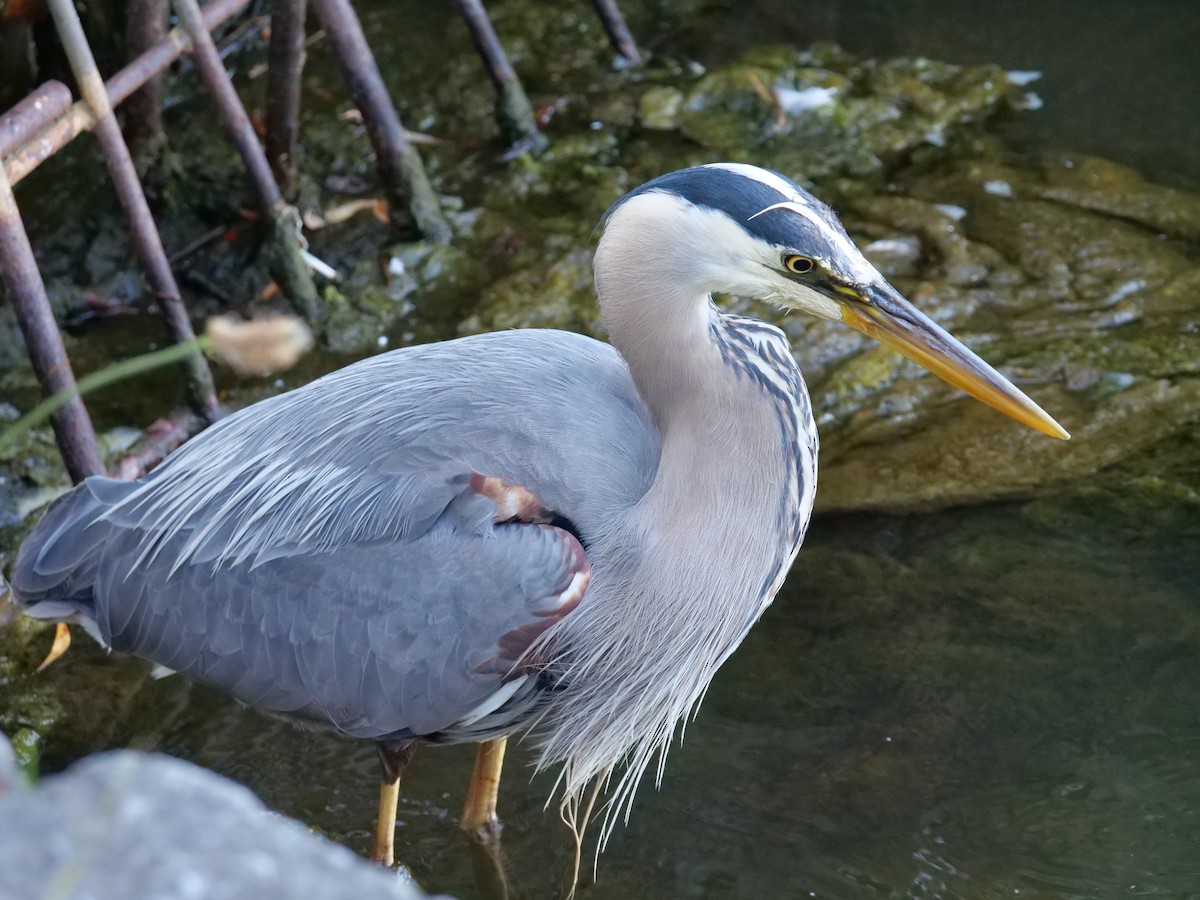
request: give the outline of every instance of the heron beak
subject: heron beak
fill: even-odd
[[[840,286],[835,292],[841,308],[841,317],[846,324],[912,360],[952,385],[1016,420],[1051,437],[1067,440],[1071,436],[1053,418],[991,366],[917,309],[885,281],[859,291]]]

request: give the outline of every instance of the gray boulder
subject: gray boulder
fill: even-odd
[[[410,900],[427,896],[409,881],[366,862],[347,849],[320,838],[298,824],[269,812],[247,789],[192,764],[158,755],[123,750],[90,757],[30,790],[23,787],[8,743],[0,734],[0,897],[47,897],[129,900],[140,898],[210,898],[258,900],[262,898],[365,897]]]

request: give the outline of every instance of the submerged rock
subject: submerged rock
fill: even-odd
[[[417,886],[356,856],[351,851],[316,836],[301,825],[270,813],[250,791],[202,768],[164,756],[118,751],[88,758],[30,791],[11,788],[0,797],[0,895],[11,897],[84,896],[98,900],[144,897],[296,898],[358,896],[411,900],[426,896]]]

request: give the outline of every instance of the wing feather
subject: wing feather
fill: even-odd
[[[405,349],[364,360],[292,392],[262,402],[224,419],[184,446],[103,514],[113,526],[136,529],[145,536],[133,565],[148,564],[170,548],[172,572],[191,562],[257,562],[375,540],[401,541],[429,532],[463,491],[464,481],[477,471],[522,486],[584,531],[602,528],[606,519],[635,504],[650,486],[657,464],[660,441],[621,358],[611,347],[582,336],[548,330],[500,333]]]
[[[406,735],[435,735],[449,729],[498,690],[509,673],[505,666],[478,672],[474,662],[480,654],[503,655],[513,636],[546,621],[545,598],[588,573],[586,555],[573,535],[555,526],[517,523],[497,526],[489,536],[446,532],[399,544],[363,544],[263,563],[192,563],[176,569],[163,560],[129,575],[115,593],[94,598],[98,622],[113,648],[158,662],[227,691],[249,703],[277,712],[295,712],[355,735],[380,739]],[[179,610],[197,606],[205,609],[207,626],[200,635],[179,629]]]
[[[130,484],[92,477],[57,504],[23,547],[14,571],[13,588],[27,602],[62,599],[96,620],[102,637],[113,646],[196,676],[272,710],[306,716],[363,736],[392,737],[454,729],[460,718],[489,701],[532,641],[575,607],[590,564],[581,544],[568,532],[545,524],[496,524],[535,506],[538,523],[567,519],[585,544],[602,549],[610,529],[648,490],[657,467],[660,441],[623,362],[611,346],[558,331],[521,331],[479,336],[381,354],[228,417],[193,439],[144,479]]]

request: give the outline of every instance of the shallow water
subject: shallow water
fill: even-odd
[[[1194,569],[1200,546],[1199,478],[1183,489],[1117,473],[1050,498],[921,515],[819,518],[784,592],[716,680],[684,746],[673,748],[660,791],[644,786],[629,827],[616,830],[585,897],[1200,897],[1200,602]],[[802,4],[762,0],[752,4],[707,3],[687,24],[665,23],[632,9],[634,24],[656,50],[716,63],[754,44],[835,39],[857,54],[913,54],[1042,70],[1045,108],[1007,126],[1029,149],[1060,146],[1108,155],[1168,182],[1200,184],[1194,99],[1200,93],[1187,3],[995,3],[982,7],[944,0]],[[46,678],[89,721],[72,740],[46,746],[48,771],[104,747],[157,748],[241,780],[274,808],[360,850],[369,843],[377,776],[373,747],[279,724],[179,678],[148,682],[141,662],[104,656],[82,641]],[[426,747],[418,753],[401,797],[398,854],[427,889],[466,898],[497,896],[495,867],[461,836],[455,823],[473,751],[464,747]],[[555,897],[571,864],[572,847],[554,811],[542,811],[552,778],[528,778],[528,752],[513,747],[501,801],[504,864],[512,897]],[[446,26],[425,4],[391,40],[387,4],[365,4],[367,24],[390,78]],[[94,405],[102,420],[149,419],[162,404],[110,396]],[[105,325],[134,343],[147,338],[119,325]],[[321,369],[338,361],[326,356],[308,364]]]

